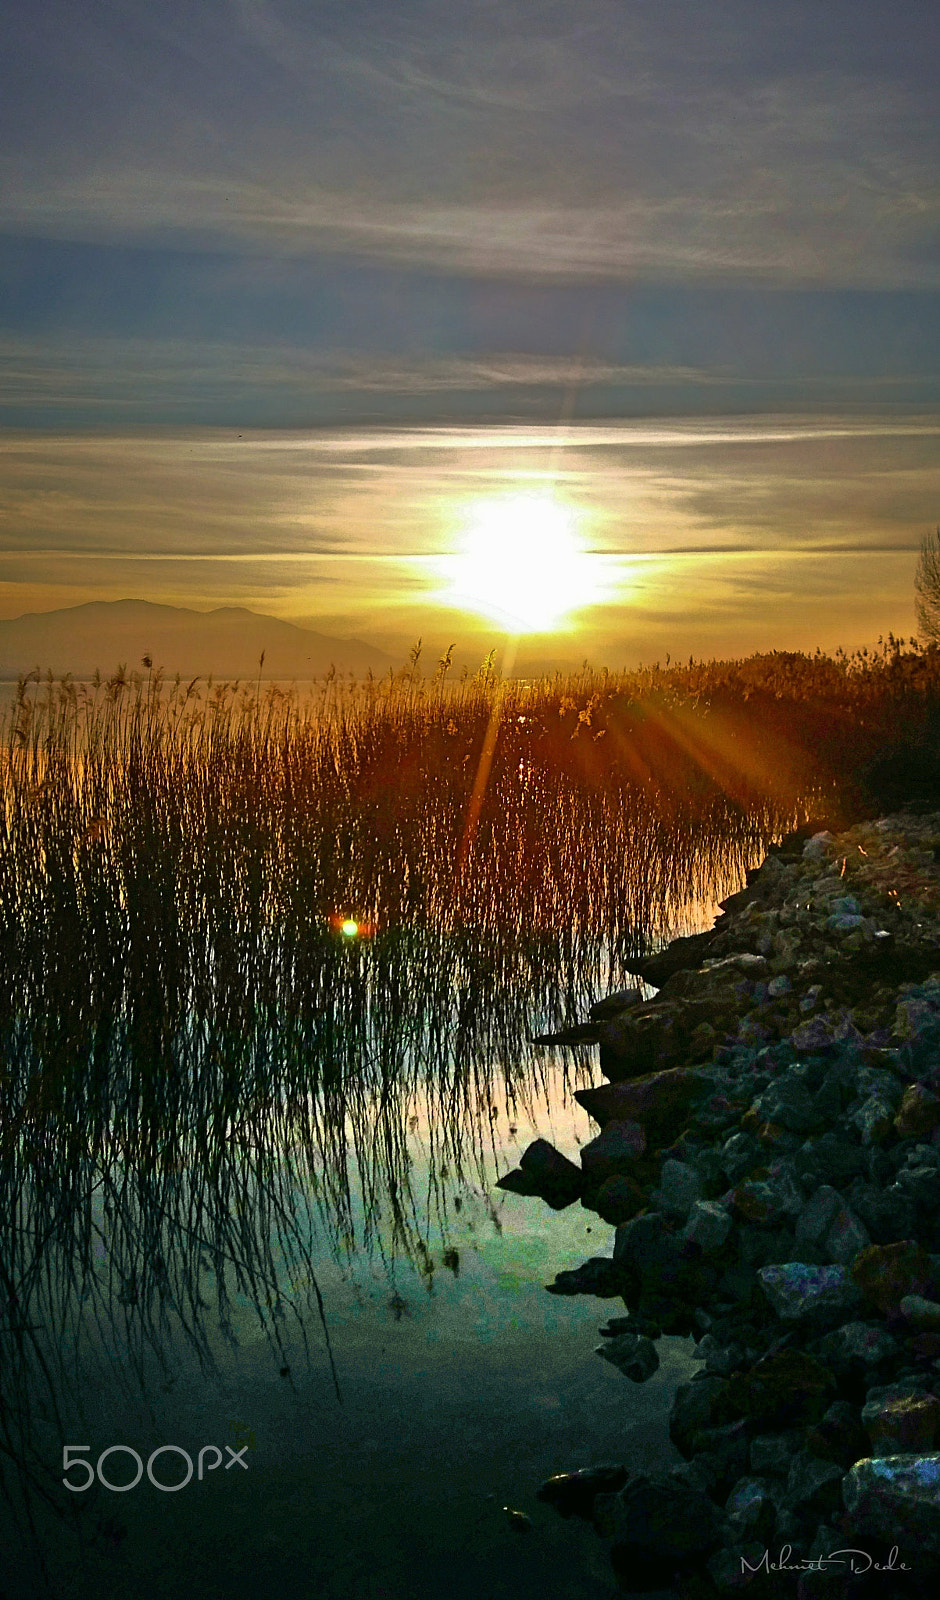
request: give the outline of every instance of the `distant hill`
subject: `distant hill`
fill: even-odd
[[[260,656],[264,652],[263,678],[285,682],[319,677],[330,669],[363,676],[370,667],[378,676],[400,664],[380,650],[360,640],[332,637],[240,607],[222,607],[206,613],[139,600],[123,600],[114,602],[97,602],[0,621],[0,679],[11,679],[38,666],[45,673],[50,667],[56,677],[69,673],[79,680],[93,677],[96,670],[109,677],[120,663],[137,670],[145,653],[170,676],[250,680],[258,677]]]

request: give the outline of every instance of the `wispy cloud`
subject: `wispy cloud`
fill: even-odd
[[[19,39],[19,76],[10,85],[10,134],[1,176],[0,227],[71,238],[158,239],[271,254],[345,252],[373,261],[542,280],[741,279],[761,284],[937,287],[938,161],[934,87],[916,19],[874,0],[862,10],[835,1],[811,17],[793,0],[757,12],[748,0],[656,6],[582,0],[575,12],[555,1],[443,8],[415,0],[393,7],[295,8],[270,0],[209,1],[177,27],[173,7],[130,6],[122,30],[104,30],[84,13],[49,0],[63,24]]]
[[[32,401],[55,399],[58,403],[94,407],[118,398],[132,408],[153,406],[153,400],[245,385],[257,393],[267,389],[345,393],[413,395],[523,387],[552,388],[633,385],[709,384],[724,376],[697,368],[657,364],[624,364],[587,357],[543,357],[509,351],[476,356],[388,356],[358,352],[303,350],[208,341],[74,337],[39,338],[0,333],[0,407],[19,407]]]

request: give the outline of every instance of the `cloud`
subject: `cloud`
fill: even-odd
[[[300,255],[322,252],[350,255],[363,260],[496,277],[519,275],[548,282],[736,280],[769,286],[885,288],[940,288],[940,264],[914,247],[925,233],[932,239],[940,217],[940,203],[918,188],[901,194],[874,183],[849,182],[837,170],[817,175],[816,193],[801,195],[792,171],[759,172],[710,194],[697,191],[562,205],[545,193],[510,201],[454,200],[407,202],[298,185],[280,194],[276,177],[254,182],[206,173],[101,166],[80,177],[27,185],[8,169],[0,214],[0,229],[81,239],[138,240],[150,238],[208,249],[234,245],[253,253]],[[827,203],[826,189],[838,192]]]
[[[127,6],[121,27],[109,30],[50,0],[63,26],[22,39],[19,77],[11,84],[0,227],[64,238],[152,240],[267,254],[346,253],[368,261],[543,281],[713,280],[726,278],[759,284],[931,287],[940,283],[936,246],[940,216],[934,87],[915,19],[876,3],[850,8],[833,0],[823,13],[786,0],[758,15],[746,0],[656,6],[583,0],[575,11],[553,0],[451,7],[411,0],[393,8],[368,3],[300,8],[283,0],[211,0],[174,26],[174,7]]]
[[[118,399],[131,408],[147,409],[160,399],[226,392],[239,385],[261,390],[310,392],[410,395],[510,389],[708,384],[722,377],[697,368],[657,364],[626,364],[585,357],[543,357],[510,351],[472,356],[398,356],[327,350],[308,351],[271,346],[204,341],[106,337],[30,337],[0,333],[0,408],[53,400],[58,404],[94,408]]]

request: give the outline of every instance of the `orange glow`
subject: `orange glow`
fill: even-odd
[[[377,930],[377,923],[365,919],[361,919],[345,914],[335,913],[328,918],[330,928],[334,932],[349,940],[358,939],[367,939],[373,937]]]

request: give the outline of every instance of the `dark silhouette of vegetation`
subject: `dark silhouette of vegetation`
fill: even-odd
[[[927,643],[940,644],[940,526],[931,534],[927,534],[923,539],[915,575],[915,608],[920,637]]]

